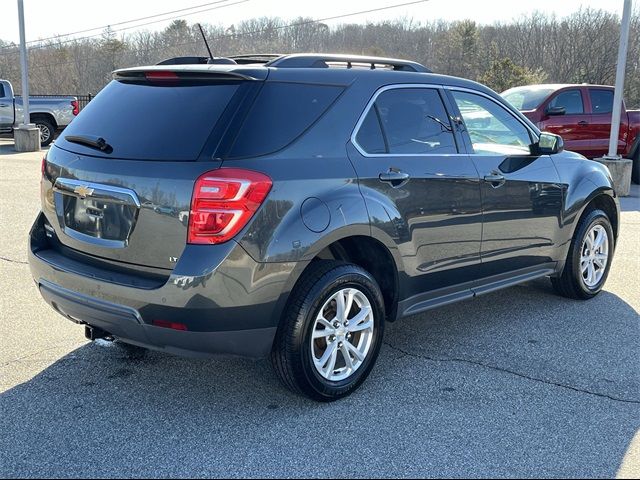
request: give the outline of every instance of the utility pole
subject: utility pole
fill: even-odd
[[[622,158],[617,154],[623,94],[626,64],[630,25],[632,0],[624,0],[624,5],[621,24],[621,30],[616,73],[614,98],[612,116],[612,123],[610,135],[609,148],[607,158],[612,159],[617,159]]]
[[[630,192],[633,161],[629,159],[623,159],[618,153],[618,145],[623,96],[624,81],[628,46],[632,0],[624,0],[624,4],[620,32],[620,39],[617,62],[614,97],[613,103],[611,125],[608,154],[600,158],[594,159],[608,167],[612,179],[614,190],[618,196],[627,196]]]
[[[28,63],[26,42],[23,0],[18,0],[19,31],[20,37],[20,52],[21,68],[22,90],[22,97],[23,117],[22,122],[14,132],[15,149],[20,152],[36,151],[40,151],[40,130],[30,123],[29,102],[28,77]]]

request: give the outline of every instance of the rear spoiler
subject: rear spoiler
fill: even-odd
[[[240,68],[236,65],[214,66],[213,65],[209,68],[188,68],[187,65],[170,68],[160,66],[144,67],[139,67],[117,70],[113,74],[114,80],[127,81],[162,81],[167,82],[184,80],[189,81],[258,81],[266,79],[268,72],[266,69],[258,69]],[[191,63],[191,67],[195,66]]]

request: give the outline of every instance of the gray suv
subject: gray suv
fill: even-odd
[[[354,391],[368,376],[379,354],[385,323],[547,275],[561,295],[586,300],[601,291],[609,270],[618,233],[619,205],[607,168],[563,149],[561,137],[542,132],[496,93],[472,81],[434,74],[418,63],[386,58],[301,54],[283,56],[228,58],[221,64],[164,65],[116,70],[113,81],[81,112],[43,159],[41,184],[42,208],[30,233],[29,260],[32,274],[44,299],[61,315],[85,327],[88,339],[111,338],[119,343],[184,355],[229,354],[271,358],[277,373],[289,388],[319,401],[336,400]]]

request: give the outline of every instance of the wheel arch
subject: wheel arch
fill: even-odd
[[[370,273],[381,288],[385,304],[386,317],[388,321],[395,321],[397,314],[397,305],[402,288],[401,284],[404,271],[401,258],[394,243],[390,244],[365,231],[331,238],[330,242],[326,240],[317,242],[312,249],[313,257],[307,260],[298,262],[292,272],[274,311],[278,325],[287,305],[290,294],[301,280],[314,262],[325,260],[340,260],[358,265]]]
[[[38,118],[45,119],[48,121],[53,125],[54,129],[58,129],[58,126],[55,118],[51,113],[45,112],[38,112],[34,113],[30,113],[30,119],[33,124]]]

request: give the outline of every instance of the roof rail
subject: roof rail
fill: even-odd
[[[336,54],[292,54],[282,56],[269,61],[265,65],[270,67],[287,68],[329,68],[330,64],[335,63],[339,63],[346,64],[347,68],[351,68],[355,65],[369,65],[369,69],[384,68],[391,68],[396,71],[402,71],[432,73],[432,71],[419,63],[406,60],[378,57]]]

